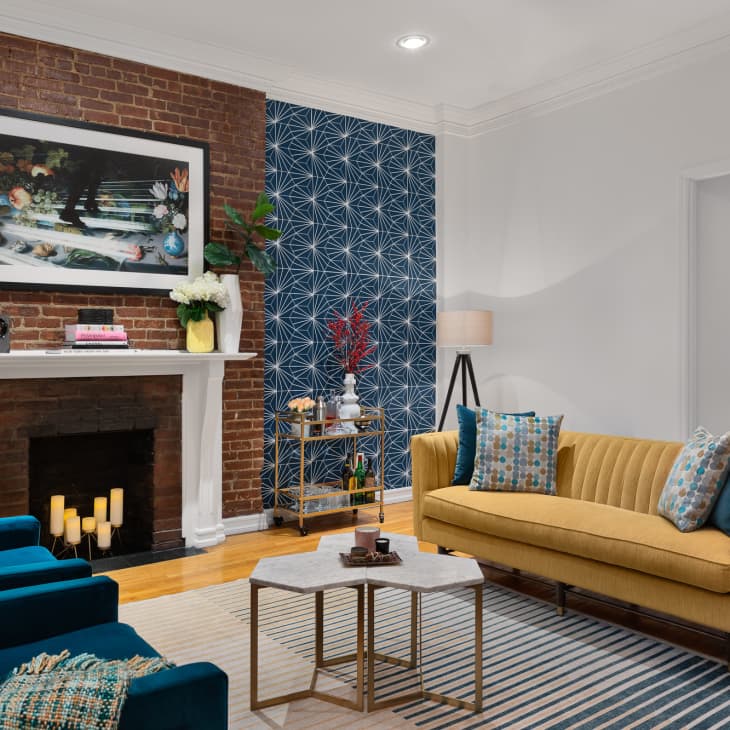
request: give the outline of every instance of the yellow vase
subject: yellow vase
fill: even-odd
[[[189,320],[186,329],[186,347],[189,352],[200,353],[212,352],[214,348],[214,325],[212,320],[209,319],[207,310],[203,319],[199,321]]]

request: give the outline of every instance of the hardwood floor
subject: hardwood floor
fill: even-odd
[[[375,511],[362,510],[355,519],[348,514],[334,514],[306,520],[311,532],[305,537],[300,536],[296,523],[286,523],[280,528],[272,527],[264,531],[231,536],[221,545],[209,549],[203,554],[136,567],[117,570],[107,574],[120,584],[120,603],[141,600],[248,577],[260,558],[315,550],[322,534],[352,532],[357,525],[379,525]],[[385,531],[413,535],[411,502],[404,502],[385,506],[386,522],[380,527]],[[435,546],[429,543],[421,543],[421,550],[435,552]]]
[[[222,545],[209,549],[203,554],[114,571],[108,574],[120,584],[120,602],[126,603],[184,591],[248,577],[260,558],[315,550],[322,534],[350,532],[358,525],[378,524],[377,514],[362,510],[356,519],[340,513],[306,521],[311,533],[301,538],[295,523],[286,524],[279,528],[228,537]],[[726,637],[692,626],[634,610],[627,605],[611,604],[590,595],[568,592],[566,610],[575,610],[690,649],[723,661],[728,661]],[[535,576],[519,575],[507,569],[482,565],[486,579],[512,590],[549,602],[554,601],[554,585]],[[412,506],[410,501],[386,506],[383,531],[412,535]],[[420,542],[423,551],[436,552],[436,546],[430,543]]]

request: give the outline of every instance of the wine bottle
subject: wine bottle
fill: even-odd
[[[374,489],[376,485],[376,480],[371,457],[369,457],[366,472],[365,470],[364,484],[365,488],[373,490],[374,491],[368,491],[365,495],[366,501],[369,503],[375,503],[375,493]]]
[[[360,490],[365,487],[365,470],[361,458],[359,458],[354,472],[354,476],[356,481],[357,489]],[[361,492],[355,493],[355,504],[360,505],[365,503],[365,494]]]

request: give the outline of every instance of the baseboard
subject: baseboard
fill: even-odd
[[[250,515],[244,515],[228,518],[222,520],[224,527],[225,535],[233,535],[263,530],[267,528],[271,518],[270,514],[271,510],[267,510],[263,512]]]
[[[390,504],[409,501],[412,501],[412,487],[403,487],[402,488],[386,489],[384,495],[384,504]]]

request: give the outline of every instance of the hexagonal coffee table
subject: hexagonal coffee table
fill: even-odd
[[[383,533],[402,558],[402,564],[373,567],[344,567],[339,557],[339,552],[347,552],[354,543],[354,534],[323,536],[316,552],[260,560],[250,577],[251,597],[251,706],[253,710],[308,697],[312,697],[360,711],[364,709],[364,668],[367,655],[367,711],[373,711],[416,699],[426,698],[481,713],[483,696],[482,679],[482,592],[483,576],[476,560],[419,552],[416,537]],[[472,702],[430,691],[421,686],[419,690],[381,701],[375,700],[375,661],[383,661],[414,669],[418,668],[422,594],[449,590],[458,588],[472,588],[474,594],[475,642],[474,682],[475,698]],[[315,593],[315,668],[310,689],[261,700],[258,696],[258,591],[266,586],[302,593]],[[383,586],[411,592],[410,658],[406,660],[375,652],[375,591]],[[356,653],[325,659],[323,655],[323,624],[324,590],[348,586],[357,590]],[[356,695],[353,701],[316,691],[316,675],[320,668],[354,661],[357,668]],[[364,641],[364,595],[366,584],[368,593],[367,650]]]

